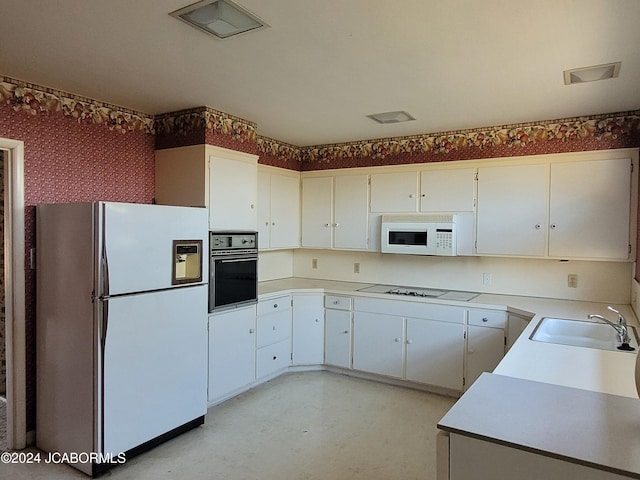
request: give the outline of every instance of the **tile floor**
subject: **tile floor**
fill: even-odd
[[[214,479],[237,480],[243,479],[278,480],[287,479],[326,480],[364,479],[369,480],[420,479],[424,480],[435,479],[435,445],[436,423],[453,404],[456,399],[326,372],[304,372],[284,375],[209,410],[204,426],[191,431],[131,460],[107,473],[105,477],[115,479]],[[2,478],[23,479],[78,479],[89,478],[65,465],[5,465],[0,468]]]

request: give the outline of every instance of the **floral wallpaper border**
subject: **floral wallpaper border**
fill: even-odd
[[[155,118],[155,130],[157,135],[185,135],[193,131],[204,129],[215,134],[220,134],[229,136],[242,143],[247,142],[257,142],[256,124],[235,116],[207,107],[199,107],[192,109],[158,115]]]
[[[346,143],[299,147],[257,134],[256,123],[207,107],[201,107],[153,116],[0,75],[0,102],[10,105],[16,111],[21,111],[34,115],[58,112],[76,119],[80,123],[102,124],[113,130],[125,133],[132,131],[142,131],[149,135],[168,136],[180,136],[196,131],[207,132],[227,136],[240,143],[255,143],[259,154],[299,167],[303,164],[327,164],[345,159],[369,159],[377,161],[396,155],[446,154],[466,148],[488,149],[494,147],[526,147],[551,140],[570,142],[588,139],[618,139],[624,136],[640,136],[640,110],[616,113],[492,127],[367,140]]]
[[[32,84],[4,76],[0,76],[0,102],[8,104],[16,111],[23,111],[34,115],[61,112],[66,116],[74,117],[80,123],[102,124],[113,130],[125,133],[132,131],[143,131],[148,134],[154,134],[154,116],[144,114],[84,97]]]
[[[640,133],[640,110],[630,112],[555,120],[546,122],[540,122],[437,133],[337,144],[304,147],[300,155],[302,162],[330,162],[345,158],[366,158],[383,159],[391,155],[406,154],[413,155],[430,153],[435,154],[446,154],[458,149],[473,147],[483,149],[500,146],[517,147],[526,147],[534,143],[555,140],[567,142],[589,138],[604,139],[616,139],[622,136]]]

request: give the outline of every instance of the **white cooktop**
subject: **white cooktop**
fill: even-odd
[[[460,291],[454,291],[426,288],[388,285],[376,285],[358,290],[363,292],[395,295],[400,297],[405,296],[425,298],[433,298],[449,300],[468,301],[476,297],[479,293]]]

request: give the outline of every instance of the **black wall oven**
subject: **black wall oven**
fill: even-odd
[[[257,303],[257,285],[258,281],[257,266],[258,259],[257,238],[257,232],[228,232],[210,232],[209,299],[209,312],[232,308]]]

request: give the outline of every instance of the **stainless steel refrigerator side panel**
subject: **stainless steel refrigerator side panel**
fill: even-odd
[[[43,450],[53,452],[92,452],[95,446],[94,425],[96,410],[96,394],[94,376],[96,353],[94,311],[96,306],[92,300],[92,291],[94,276],[94,234],[92,227],[93,205],[88,203],[71,206],[47,205],[37,206],[37,258],[36,383],[36,445]],[[91,474],[91,465],[73,465],[87,474]]]

